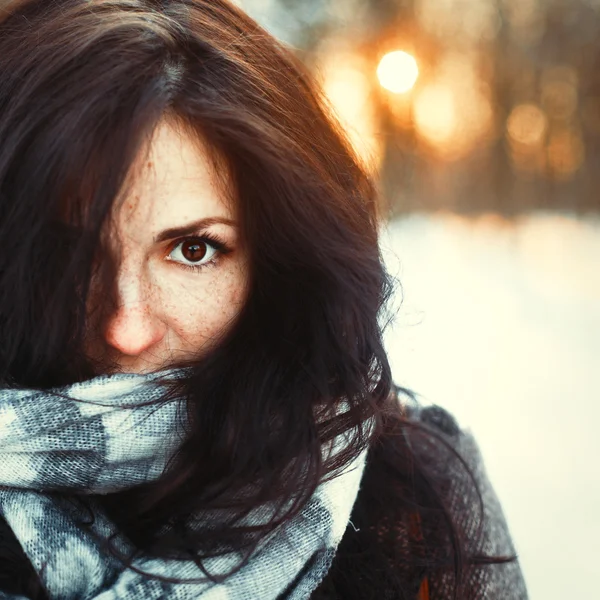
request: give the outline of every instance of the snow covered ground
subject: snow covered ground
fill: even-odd
[[[401,283],[404,300],[386,339],[396,381],[420,393],[422,402],[439,404],[452,412],[461,425],[472,430],[480,444],[490,478],[502,502],[532,599],[589,598],[599,571],[600,551],[600,258],[600,217],[581,219],[563,214],[536,213],[512,222],[494,215],[471,219],[445,214],[407,216],[388,224],[382,245],[388,267]]]

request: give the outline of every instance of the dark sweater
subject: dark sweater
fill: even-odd
[[[395,485],[400,483],[386,477],[385,471],[379,468],[376,454],[370,452],[361,486],[348,527],[327,575],[311,596],[311,600],[402,600],[406,599],[441,600],[450,599],[455,580],[450,569],[429,569],[417,560],[419,540],[429,536],[429,520],[402,511],[392,512],[394,522],[374,516],[382,514],[373,508],[378,500],[376,489],[382,485]],[[472,470],[483,498],[484,512],[481,535],[475,535],[480,522],[478,497],[472,483],[456,457],[442,449],[439,444],[421,439],[412,447],[433,478],[448,481],[446,496],[457,524],[467,535],[469,553],[496,556],[514,554],[514,549],[500,504],[487,478],[479,450],[471,434],[459,429],[453,417],[446,411],[438,407],[423,408],[415,404],[406,406],[408,419],[430,426],[460,454]],[[458,597],[462,600],[526,600],[527,592],[518,561],[506,563],[465,567],[466,586]],[[0,598],[5,597],[2,593],[18,594],[33,600],[45,598],[36,575],[7,524],[0,517]],[[378,539],[376,552],[372,545],[372,539]],[[393,582],[385,573],[394,572]],[[363,535],[370,530],[375,538]],[[385,563],[388,569],[379,568]]]

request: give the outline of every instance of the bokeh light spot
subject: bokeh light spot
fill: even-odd
[[[488,90],[479,83],[478,66],[472,55],[460,53],[449,53],[438,65],[436,74],[427,85],[421,86],[413,98],[413,123],[419,136],[429,147],[421,149],[427,152],[433,150],[438,157],[447,160],[457,160],[465,156],[478,144],[482,147],[492,138],[494,126],[493,110],[487,94]]]
[[[389,52],[389,53],[383,56],[377,69],[377,75],[381,85],[386,89],[394,93],[405,93],[412,89],[416,82],[419,74],[419,69],[415,58],[410,54],[400,50]]]
[[[455,100],[451,89],[441,84],[432,84],[422,89],[415,99],[414,108],[414,115],[415,123],[421,135],[434,144],[445,144],[451,139],[455,131],[457,122]]]
[[[511,141],[528,146],[539,146],[544,140],[547,128],[547,119],[545,114],[538,106],[531,104],[522,104],[515,107],[512,111],[507,121],[507,132]]]
[[[583,162],[585,153],[582,139],[574,130],[566,129],[553,133],[548,144],[548,166],[556,179],[563,180],[571,178],[574,173],[579,169]]]
[[[371,96],[371,83],[366,74],[369,68],[362,57],[341,52],[336,54],[328,51],[323,53],[320,62],[320,69],[323,90],[336,117],[343,127],[355,150],[364,162],[366,166],[374,172],[379,168],[382,156],[381,142],[376,135],[376,115]]]

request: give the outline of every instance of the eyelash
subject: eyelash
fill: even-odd
[[[188,237],[178,239],[170,248],[169,255],[178,246],[186,241],[195,240],[205,243],[213,248],[216,252],[215,256],[205,263],[198,265],[190,265],[175,261],[170,261],[175,263],[180,268],[197,273],[206,268],[214,268],[223,256],[231,252],[231,249],[223,239],[214,234],[205,233],[201,235],[186,236]]]

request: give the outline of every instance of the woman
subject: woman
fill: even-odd
[[[526,593],[501,510],[486,480],[474,441],[441,408],[421,409],[393,384],[378,324],[392,285],[381,263],[377,240],[376,192],[305,71],[288,51],[227,0],[16,0],[3,3],[0,25],[0,261],[0,439],[1,591],[12,598],[526,598]]]

